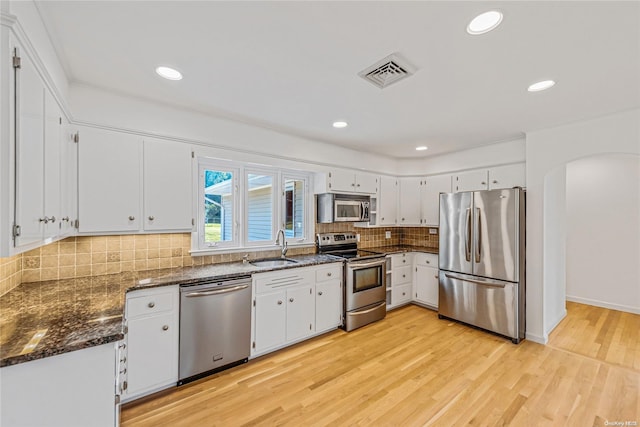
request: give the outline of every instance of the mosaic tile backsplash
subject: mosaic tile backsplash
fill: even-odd
[[[164,268],[204,265],[238,261],[242,260],[244,252],[192,257],[189,253],[192,236],[188,233],[170,234],[98,236],[87,236],[71,237],[27,252],[10,258],[0,258],[0,296],[22,283],[102,275],[133,271],[140,271]],[[335,224],[316,224],[317,233],[354,231],[360,234],[359,248],[365,248],[403,244],[438,248],[438,234],[429,234],[429,228],[398,228],[394,227],[382,228],[354,228],[352,223],[339,223]],[[252,252],[251,259],[280,256],[279,250]],[[315,247],[289,249],[288,255],[301,255],[315,253]],[[385,234],[388,230],[391,234],[391,238],[387,239]]]

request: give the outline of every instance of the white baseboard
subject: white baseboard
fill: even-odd
[[[527,340],[541,344],[546,345],[549,338],[545,338],[535,334],[533,334],[526,332],[525,335],[526,340]]]
[[[640,308],[605,302],[601,301],[567,295],[565,300],[569,301],[589,305],[621,311],[636,314],[640,314]]]

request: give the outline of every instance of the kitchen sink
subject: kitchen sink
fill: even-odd
[[[274,267],[285,266],[298,263],[298,261],[292,259],[286,258],[273,258],[269,259],[264,259],[260,260],[250,261],[250,265],[251,264],[258,267]]]

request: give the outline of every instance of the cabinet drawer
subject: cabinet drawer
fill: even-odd
[[[341,279],[342,277],[343,266],[341,262],[336,264],[332,264],[326,267],[321,267],[316,270],[316,274],[315,278],[316,282],[320,282],[325,281],[336,279]]]
[[[430,267],[438,268],[438,254],[422,253],[416,253],[414,259],[416,267],[418,265],[432,266]]]
[[[410,302],[412,299],[412,284],[406,284],[392,289],[392,305],[395,306],[406,302]]]
[[[396,270],[396,268],[404,266],[409,265],[412,263],[412,253],[402,253],[400,254],[395,254],[391,256],[392,264],[392,269]]]
[[[315,279],[315,271],[307,268],[294,268],[271,273],[262,273],[253,275],[253,283],[256,294],[270,292],[288,287],[314,283]]]
[[[132,295],[127,297],[126,307],[127,313],[127,318],[130,319],[156,313],[170,311],[178,308],[174,306],[174,296],[178,289],[172,289],[172,290],[164,292],[145,293],[141,295]]]
[[[408,264],[407,266],[399,267],[393,270],[392,275],[392,286],[395,286],[407,283],[411,283],[412,279],[412,266]]]

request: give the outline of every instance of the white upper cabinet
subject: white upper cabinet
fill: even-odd
[[[140,138],[133,135],[97,129],[84,128],[80,130],[79,153],[79,231],[88,233],[107,232],[129,232],[141,230],[141,202],[142,142]]]
[[[381,176],[380,183],[379,194],[377,204],[377,215],[379,220],[377,225],[397,225],[398,199],[398,181],[396,177]]]
[[[455,192],[500,189],[516,187],[526,187],[525,174],[525,163],[495,167],[487,169],[472,170],[454,175],[453,180],[453,191]]]
[[[420,224],[421,210],[421,184],[422,180],[419,178],[399,178],[399,204],[398,225],[410,225],[419,226]]]
[[[69,173],[69,161],[73,159],[73,143],[65,135],[63,124],[63,114],[56,100],[40,78],[33,64],[25,54],[20,59],[20,68],[15,68],[14,83],[15,102],[13,109],[15,116],[15,171],[14,194],[15,211],[13,233],[14,238],[13,247],[15,252],[21,252],[60,238],[73,232],[71,219],[73,202],[72,192],[74,188],[75,177]]]
[[[190,231],[192,227],[192,190],[191,151],[189,145],[175,142],[153,139],[142,139],[136,136],[123,133],[94,129],[84,129],[80,131],[79,156],[79,231],[83,233],[117,232]]]
[[[474,191],[484,190],[488,190],[488,172],[485,168],[480,170],[473,170],[459,173],[453,176],[452,186],[454,192]]]
[[[497,167],[489,169],[489,189],[501,189],[517,187],[526,187],[525,164],[523,163],[517,164]]]
[[[354,173],[356,172],[345,170],[332,170],[327,173],[320,173],[316,175],[316,187],[315,192],[318,193],[332,192],[337,193],[353,193],[374,194],[377,192],[379,176],[373,174],[362,172]]]
[[[144,230],[185,230],[190,231],[192,227],[192,191],[191,150],[189,145],[153,139],[144,139]]]
[[[420,224],[424,226],[439,226],[439,197],[440,193],[446,193],[451,192],[451,175],[440,175],[427,177],[422,181],[421,190],[421,217]]]

